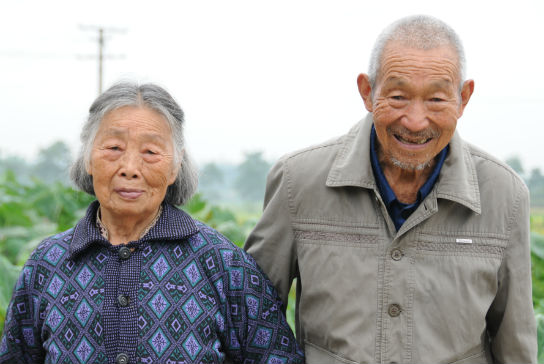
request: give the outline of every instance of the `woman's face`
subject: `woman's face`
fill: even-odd
[[[165,196],[168,186],[175,182],[178,169],[174,164],[174,148],[171,130],[166,120],[160,113],[145,107],[127,106],[112,111],[106,114],[101,123],[93,144],[90,161],[86,171],[93,177],[94,190],[102,209],[113,215],[129,217],[137,215],[143,218],[149,215],[155,214]]]

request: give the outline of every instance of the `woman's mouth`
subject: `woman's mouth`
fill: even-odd
[[[119,189],[115,189],[115,192],[125,199],[132,200],[136,199],[141,196],[144,192],[143,190],[136,189],[120,188]]]

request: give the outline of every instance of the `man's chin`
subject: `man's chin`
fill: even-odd
[[[431,167],[432,161],[432,160],[427,161],[423,162],[417,161],[403,161],[398,159],[394,157],[391,157],[391,161],[394,166],[407,171],[421,171]]]

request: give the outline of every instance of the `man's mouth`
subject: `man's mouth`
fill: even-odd
[[[422,145],[427,143],[433,139],[432,137],[416,138],[407,138],[397,134],[394,134],[394,137],[400,142],[404,144],[418,145]]]

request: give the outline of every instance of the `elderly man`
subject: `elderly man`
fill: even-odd
[[[461,43],[454,31],[441,21],[423,15],[398,20],[380,35],[372,54],[369,75],[361,74],[356,82],[369,115],[344,136],[288,155],[275,165],[269,175],[263,216],[245,245],[275,284],[285,303],[293,279],[297,278],[297,338],[305,348],[307,363],[427,362],[485,363],[494,362],[527,363],[536,361],[536,332],[531,297],[528,191],[520,178],[502,162],[462,140],[454,130],[474,90],[474,81],[465,79],[465,61]]]

